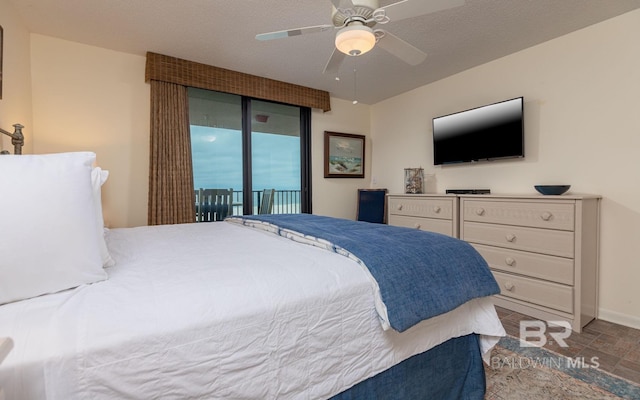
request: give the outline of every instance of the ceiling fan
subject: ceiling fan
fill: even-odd
[[[260,34],[256,35],[257,40],[269,40],[327,31],[331,29],[337,30],[334,50],[322,73],[336,73],[346,56],[359,56],[369,51],[376,45],[407,63],[411,65],[417,65],[424,61],[427,55],[419,49],[396,36],[382,29],[374,29],[377,24],[384,24],[463,5],[465,0],[404,0],[382,7],[378,7],[378,0],[331,0],[333,7],[332,24],[312,26]]]

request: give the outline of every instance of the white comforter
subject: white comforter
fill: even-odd
[[[330,397],[410,357],[454,337],[476,332],[482,335],[482,350],[485,355],[504,332],[489,298],[475,300],[447,314],[425,321],[403,333],[382,329],[375,310],[372,283],[356,263],[344,256],[230,223],[208,223],[110,230],[106,239],[116,266],[107,269],[109,280],[59,293],[0,306],[0,337],[12,337],[16,345],[0,368],[0,384],[8,399],[193,399],[321,399]]]

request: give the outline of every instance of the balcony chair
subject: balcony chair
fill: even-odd
[[[258,211],[258,214],[271,214],[272,212],[274,199],[275,189],[264,189],[262,197]]]
[[[232,205],[233,207],[233,189],[202,189],[202,188],[196,191],[196,218],[197,222],[204,222],[221,221],[233,214]]]

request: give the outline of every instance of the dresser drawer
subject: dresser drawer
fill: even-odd
[[[413,217],[390,214],[388,223],[392,225],[412,228],[444,234],[450,236],[454,236],[453,222],[451,220],[428,218]]]
[[[574,258],[574,232],[541,229],[501,225],[470,222],[464,222],[463,227],[463,235],[462,239],[469,242],[496,246],[519,250],[530,251],[545,254],[569,258]]]
[[[503,296],[524,301],[542,306],[569,313],[573,313],[573,288],[571,287],[544,281],[493,271],[494,276],[500,287]]]
[[[389,196],[389,215],[399,215],[443,219],[453,219],[454,199],[423,198],[399,197],[395,197]]]
[[[551,256],[546,255],[477,244],[472,245],[482,256],[493,270],[498,270],[546,280],[569,285],[573,285],[574,281],[574,260],[567,258]]]
[[[463,219],[466,221],[471,221],[553,229],[572,231],[575,229],[575,212],[573,203],[534,202],[528,201],[493,201],[469,199],[463,199],[462,205]]]

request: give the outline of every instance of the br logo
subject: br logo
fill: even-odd
[[[568,347],[568,344],[564,341],[571,335],[572,329],[568,321],[550,321],[546,322],[538,320],[532,320],[530,321],[520,321],[520,335],[521,345],[525,347],[542,347],[548,342],[548,335],[553,340],[561,347]]]

